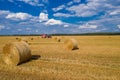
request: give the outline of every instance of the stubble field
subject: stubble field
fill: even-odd
[[[1,36],[0,39],[0,80],[120,80],[120,36],[63,36],[66,38],[73,38],[77,40],[78,42],[79,49],[75,50],[70,50],[66,49],[65,44],[64,45],[63,41],[59,42],[56,41],[52,38],[50,38],[44,39],[38,36]],[[10,65],[6,65],[3,61],[3,54],[2,50],[4,45],[9,42],[15,42],[17,37],[26,38],[32,37],[34,39],[32,40],[28,40],[28,43],[32,43],[29,45],[31,50],[32,55],[32,59],[29,61],[25,63],[23,63],[17,66]]]

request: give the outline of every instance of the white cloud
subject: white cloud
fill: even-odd
[[[53,19],[50,19],[44,24],[49,25],[61,25],[62,23],[62,21]]]
[[[74,3],[80,3],[82,1],[80,0],[75,0],[68,2],[67,5],[70,6]]]
[[[53,8],[53,12],[54,10],[56,12],[65,8],[65,5],[61,5],[61,6],[56,7],[58,8]]]
[[[40,21],[39,19],[40,22],[47,21],[48,19],[48,14],[44,13],[40,13],[39,17]]]
[[[92,16],[97,14],[97,11],[95,7],[97,6],[94,4],[93,5],[95,6],[90,6],[92,5],[88,3],[87,5],[85,4],[81,4],[77,5],[67,8],[68,11],[76,13],[73,15],[76,16],[87,17]]]
[[[60,17],[59,16],[64,16],[64,17],[73,17],[73,16],[77,16],[77,17],[89,17],[90,16],[96,15],[100,11],[97,9],[97,7],[99,4],[91,2],[91,3],[88,3],[88,4],[79,4],[79,5],[74,5],[70,7],[65,7],[66,10],[69,11],[70,13],[75,13],[71,15],[71,14],[60,13],[60,12],[59,13],[55,13],[54,16]],[[67,5],[71,5],[73,2],[70,2]],[[59,7],[54,9],[59,9]],[[63,9],[63,8],[60,8],[60,9]],[[55,10],[54,10],[55,11]],[[56,11],[57,11],[57,10]]]
[[[52,10],[56,12],[62,10],[62,9],[66,9],[67,6],[63,5],[61,5],[57,7],[52,9]],[[69,6],[73,4],[74,3],[78,3],[82,0],[74,0],[67,3],[68,7]]]
[[[0,15],[9,14],[10,12],[11,11],[1,10],[0,11]]]
[[[117,26],[120,30],[120,25],[118,25]]]
[[[16,20],[26,20],[32,17],[30,14],[20,12],[18,13],[9,13],[6,17],[7,19]]]
[[[21,1],[30,5],[35,6],[45,6],[42,4],[40,4],[39,0],[19,0],[17,1]],[[45,0],[45,1],[46,1],[47,0]]]
[[[67,24],[65,24],[64,27],[65,28],[69,27],[69,25]]]
[[[79,29],[84,29],[87,28],[90,29],[90,27],[93,27],[93,28],[91,28],[92,29],[94,28],[94,31],[97,30],[101,31],[101,32],[104,31],[105,32],[105,31],[108,31],[111,30],[111,31],[115,31],[115,29],[117,27],[119,28],[119,25],[116,26],[116,24],[119,24],[120,23],[120,18],[119,17],[106,17],[106,16],[105,17],[102,17],[97,20],[91,20],[87,22],[84,22],[84,24],[83,25],[79,26]],[[87,23],[87,24],[85,24],[85,23]],[[119,31],[120,29],[118,29]],[[86,26],[86,25],[88,25]],[[97,28],[95,29],[95,28]],[[81,23],[81,22],[80,22]],[[88,27],[89,27],[89,28]],[[93,30],[92,31],[93,31]]]
[[[48,14],[42,12],[41,14],[40,12],[39,18],[39,22],[43,22],[43,24],[48,25],[61,25],[63,22],[59,20],[51,19],[48,18]]]
[[[0,26],[0,30],[5,28],[5,26],[1,25]]]
[[[69,6],[73,4],[74,3],[71,1],[66,4]]]
[[[118,10],[114,10],[109,13],[111,15],[115,15],[120,14],[120,9],[116,9]]]
[[[57,13],[53,14],[55,17],[72,17],[74,15],[63,13]]]
[[[83,28],[87,28],[85,29],[90,28],[95,29],[99,26],[95,25],[92,25],[87,23],[82,25],[81,26],[80,24],[79,29]]]
[[[81,3],[77,5],[74,5],[73,3],[82,1],[80,0],[72,0],[74,1],[70,1],[70,2],[66,4],[69,6],[65,6],[65,8],[64,9],[70,12],[68,13],[67,13],[67,15],[64,13],[60,12],[59,13],[55,13],[54,16],[59,17],[60,16],[61,17],[68,17],[68,16],[66,16],[69,15],[70,18],[71,17],[76,17],[74,16],[81,17],[90,17],[96,15],[97,15],[102,12],[106,13],[104,14],[109,13],[109,15],[113,15],[120,14],[120,5],[117,4],[120,3],[120,1],[118,0],[114,1],[110,0],[111,1],[103,0],[89,0],[85,1],[88,3],[84,4],[82,3],[81,5]],[[62,14],[64,15],[59,15]]]

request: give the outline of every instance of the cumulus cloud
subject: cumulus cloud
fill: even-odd
[[[119,27],[120,26],[116,24],[119,24],[120,20],[120,18],[118,17],[108,17],[104,16],[104,17],[99,18],[101,19],[96,20],[92,20],[85,22],[83,22],[83,25],[80,21],[80,25],[81,23],[82,25],[79,26],[79,29],[91,29],[92,32],[94,28],[94,32],[96,30],[100,32],[104,32],[111,31],[116,32],[116,28],[118,32],[119,30],[120,32],[120,29],[118,29]],[[117,26],[116,27],[116,25],[117,25]],[[85,32],[86,32],[86,31],[85,30]]]
[[[120,9],[116,9],[118,10],[114,10],[109,13],[111,15],[115,15],[120,14]]]
[[[69,25],[67,24],[65,24],[64,27],[65,28],[69,27]]]
[[[60,25],[64,23],[60,20],[52,19],[50,19],[48,18],[48,14],[46,13],[41,12],[39,16],[39,22],[43,22],[43,24],[48,25]]]
[[[63,5],[61,5],[57,7],[52,9],[52,10],[56,12],[66,8],[67,6]],[[73,4],[74,3],[78,3],[82,1],[80,0],[74,0],[67,3],[68,6],[69,6]]]
[[[0,15],[5,15],[10,13],[10,11],[2,10],[0,10]]]
[[[16,20],[26,20],[32,17],[30,14],[20,12],[18,13],[9,13],[6,17],[7,19]]]
[[[71,13],[69,13],[66,14],[69,15],[70,18],[71,17],[76,17],[74,16],[79,17],[90,17],[96,15],[97,15],[102,12],[106,13],[104,14],[109,13],[109,15],[113,15],[120,14],[120,5],[116,5],[119,3],[120,3],[120,1],[118,0],[115,1],[115,2],[111,0],[110,1],[104,0],[86,0],[87,3],[86,4],[80,3],[77,5],[72,4],[75,2],[80,2],[80,0],[72,0],[74,1],[70,1],[70,2],[66,4],[69,6],[65,6],[65,8],[64,9],[70,12]],[[68,17],[65,13],[59,12],[57,13],[55,13],[54,16],[59,17],[60,16],[61,17]],[[59,14],[63,14],[64,15],[59,15]],[[69,14],[72,13],[75,13],[73,14]]]
[[[5,28],[5,26],[1,25],[0,26],[0,30]]]
[[[92,25],[87,23],[82,25],[81,26],[80,24],[79,29],[83,28],[87,28],[85,29],[90,28],[95,29],[99,26],[95,25]]]
[[[53,12],[54,10],[56,12],[65,8],[65,5],[61,5],[61,6],[56,7],[58,8],[53,8]]]
[[[73,5],[73,3],[80,3],[82,1],[80,0],[73,0],[67,3],[68,7],[69,6]]]
[[[62,23],[60,20],[50,19],[44,24],[49,25],[61,25]]]
[[[39,0],[19,0],[17,1],[21,1],[27,4],[34,6],[44,6],[42,3],[41,5]],[[45,1],[46,1],[47,0],[45,0]]]
[[[48,19],[48,14],[41,12],[39,16],[39,20],[40,19],[39,21],[41,22],[49,20]]]
[[[72,17],[73,15],[65,13],[57,13],[53,14],[55,17]]]
[[[87,5],[85,4],[81,4],[77,5],[67,8],[68,11],[76,13],[73,15],[75,16],[87,17],[91,16],[96,15],[98,11],[96,8],[97,6],[97,4],[89,3]],[[92,5],[92,6],[91,7],[91,5]]]

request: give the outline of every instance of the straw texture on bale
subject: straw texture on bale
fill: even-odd
[[[29,61],[27,60],[31,59],[31,51],[28,44],[26,42],[20,41],[22,42],[14,42],[6,44],[3,48],[3,54],[4,52],[3,60],[6,64],[15,65],[17,65],[24,62]]]
[[[73,39],[66,39],[65,43],[68,49],[73,50],[78,49],[78,44],[77,40]]]

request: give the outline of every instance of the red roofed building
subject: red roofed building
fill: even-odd
[[[41,37],[44,38],[51,38],[51,36],[46,34],[42,34]]]

